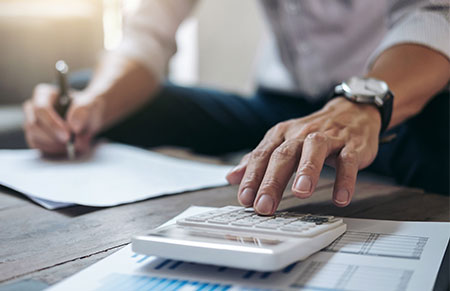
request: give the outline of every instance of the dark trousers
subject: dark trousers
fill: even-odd
[[[326,101],[309,102],[304,99],[287,94],[259,88],[252,98],[244,98],[239,95],[206,89],[181,87],[167,84],[160,91],[154,99],[139,110],[102,134],[112,140],[144,147],[151,147],[163,145],[175,145],[189,148],[197,152],[207,154],[220,154],[254,148],[259,142],[269,128],[282,121],[307,115],[321,108]],[[398,184],[421,188],[430,192],[449,194],[449,92],[443,92],[433,98],[420,114],[385,133],[385,135],[397,135],[391,142],[381,144],[376,159],[367,170],[395,178]]]

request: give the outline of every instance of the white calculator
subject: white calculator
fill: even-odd
[[[296,261],[303,260],[330,244],[346,231],[346,226],[341,218],[330,216],[303,214],[288,212],[277,212],[272,216],[262,216],[255,213],[252,208],[248,208],[233,206],[227,206],[178,220],[175,224],[153,230],[146,235],[132,237],[132,248],[134,252],[148,255],[153,255],[176,260],[263,271],[272,271],[281,269]]]

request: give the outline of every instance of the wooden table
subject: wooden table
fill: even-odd
[[[96,208],[79,206],[53,211],[47,210],[33,203],[19,194],[0,187],[0,289],[26,283],[26,289],[41,290],[43,283],[52,285],[107,256],[129,243],[131,235],[153,228],[181,212],[191,205],[212,206],[237,205],[236,194],[237,187],[229,186],[152,199],[141,202],[109,208]],[[300,200],[286,193],[280,207],[281,209],[293,208],[301,212],[322,213],[346,217],[397,220],[428,221],[449,221],[449,197],[426,193],[413,189],[365,183],[358,183],[355,196],[352,203],[347,208],[336,208],[330,200],[333,183],[330,179],[322,179],[313,197],[307,200]],[[448,285],[448,262],[446,262],[447,268],[437,281]]]

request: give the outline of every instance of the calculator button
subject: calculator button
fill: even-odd
[[[256,224],[257,223],[259,223],[267,220],[270,218],[260,217],[251,217],[246,219],[248,219],[248,221],[250,221]]]
[[[227,220],[221,220],[217,219],[214,219],[206,221],[209,223],[216,224],[221,224],[226,225],[230,222]]]
[[[232,221],[231,225],[242,226],[252,226],[255,224],[250,221],[244,220],[237,220],[233,222]]]
[[[263,222],[260,224],[265,224],[274,226],[279,227],[286,225],[284,224],[286,223],[274,220],[268,220]]]
[[[327,216],[306,214],[302,214],[283,212],[277,212],[272,216],[261,216],[242,207],[229,206],[231,207],[226,207],[178,220],[176,224],[201,228],[210,228],[220,229],[225,231],[239,231],[249,233],[254,233],[302,237],[312,237],[335,227],[336,224],[341,224],[342,220],[331,216]]]
[[[290,225],[294,226],[298,226],[303,227],[301,226],[306,226],[307,224],[306,222],[300,221],[296,220],[298,221],[295,221],[289,224]]]
[[[278,225],[271,224],[265,223],[261,223],[263,224],[259,224],[255,225],[256,228],[271,229],[277,229],[278,227]]]
[[[295,218],[286,218],[280,217],[282,218],[277,218],[274,220],[285,223],[286,224],[291,223],[297,221],[297,219]]]

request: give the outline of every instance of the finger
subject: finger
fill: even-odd
[[[58,96],[57,92],[51,85],[42,84],[37,86],[33,96],[33,104],[35,116],[38,122],[48,133],[52,135],[58,139],[62,142],[66,142],[69,138],[69,131],[63,119],[57,113],[54,108],[54,104]]]
[[[39,142],[41,144],[52,145],[56,145],[60,146],[65,144],[63,143],[62,143],[53,136],[51,135],[39,125],[37,124],[27,124],[26,126],[27,130],[30,134],[30,138],[35,141]]]
[[[70,127],[75,134],[81,134],[85,132],[89,131],[89,110],[87,106],[80,106],[74,105],[72,109],[69,111],[67,119]]]
[[[239,164],[230,171],[226,176],[227,181],[232,185],[238,185],[241,181],[244,175],[247,165],[248,161],[250,157],[250,153],[244,155]]]
[[[302,153],[295,179],[292,188],[293,194],[300,198],[307,198],[312,194],[319,180],[321,171],[323,167],[325,160],[330,153],[337,148],[343,146],[340,141],[335,138],[328,137],[326,134],[318,132],[308,134],[304,141]]]
[[[45,153],[59,153],[63,151],[62,144],[52,136],[49,135],[46,131],[42,130],[38,124],[37,125],[37,120],[33,109],[33,105],[31,101],[26,101],[23,106],[23,108],[25,115],[24,132],[25,130],[25,138],[30,148],[35,148],[40,150]]]
[[[257,213],[267,215],[273,214],[277,208],[285,188],[291,177],[295,167],[297,164],[300,157],[302,142],[301,140],[290,140],[284,142],[278,147],[274,151],[270,158],[268,166],[260,186],[255,200],[254,207]]]
[[[38,84],[35,88],[33,92],[32,101],[33,104],[37,106],[52,106],[55,104],[59,94],[57,89],[53,85],[47,84],[41,83],[43,84]]]
[[[36,147],[38,149],[46,156],[62,156],[66,155],[66,148],[64,145],[46,144],[42,144],[38,141],[35,141]]]
[[[80,153],[84,153],[88,151],[91,147],[92,134],[86,133],[84,134],[76,135],[75,138],[75,146],[76,152]]]
[[[38,108],[35,110],[38,124],[50,135],[52,136],[60,142],[64,143],[69,140],[70,134],[66,127],[62,118],[58,116],[55,112],[52,112],[53,109],[45,108]]]
[[[264,176],[272,152],[283,142],[282,136],[275,130],[271,130],[256,148],[251,152],[245,172],[238,191],[238,198],[240,203],[245,206],[252,206],[260,184]]]
[[[27,129],[26,134],[26,138],[31,148],[35,148],[39,150],[44,153],[64,153],[65,149],[64,144],[60,143],[59,141],[55,141],[53,137],[49,135],[37,125],[26,125]],[[34,127],[31,130],[30,127]]]
[[[23,105],[23,109],[25,117],[25,123],[31,124],[35,124],[36,122],[36,118],[34,112],[32,108],[32,104],[30,101],[26,101]]]
[[[93,135],[95,133],[101,129],[102,125],[102,119],[104,104],[101,98],[95,98],[90,95],[86,95],[81,93],[75,94],[74,92],[73,104],[68,113],[67,118],[69,125],[73,132],[77,134],[81,134],[87,132]]]
[[[359,155],[356,151],[349,147],[344,147],[337,158],[336,177],[333,194],[333,200],[335,204],[340,207],[347,206],[350,202],[354,193],[357,175],[359,167]]]

